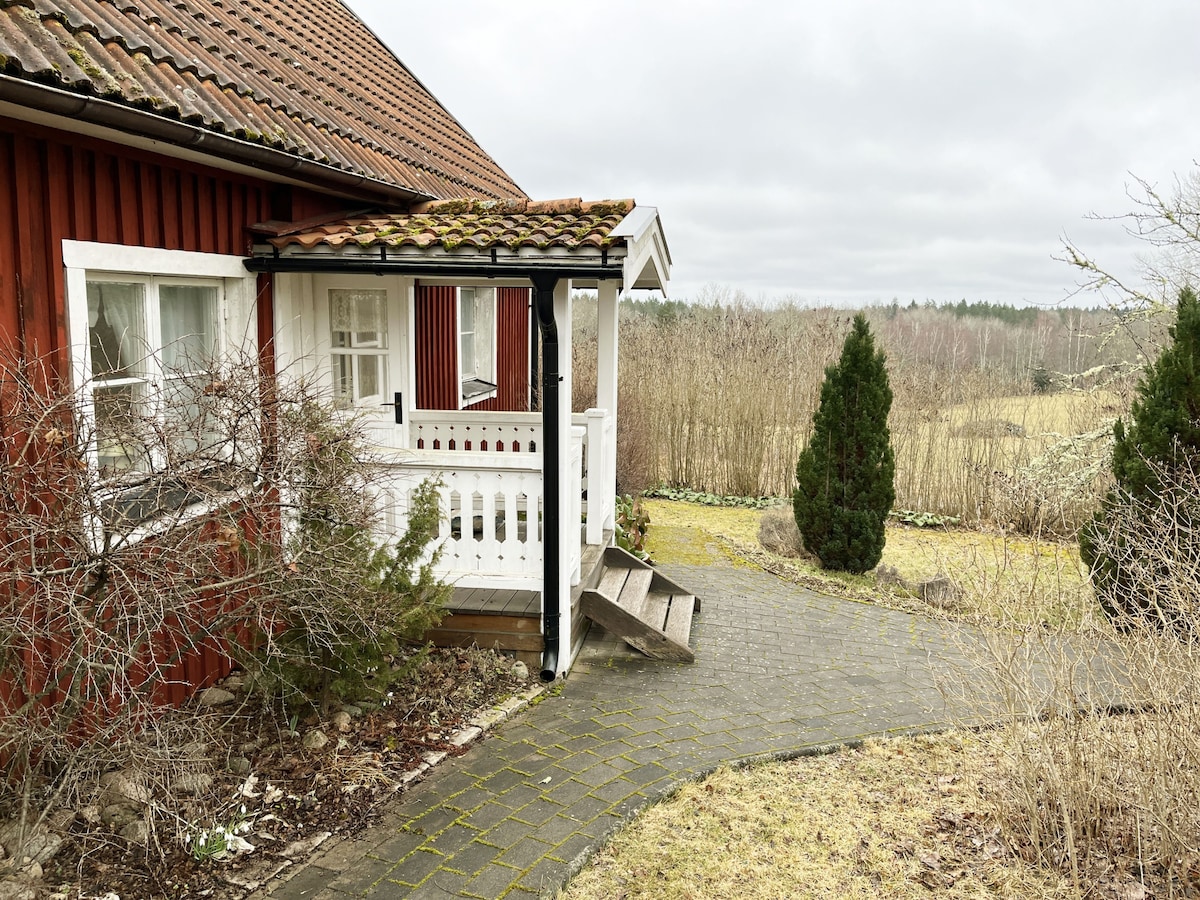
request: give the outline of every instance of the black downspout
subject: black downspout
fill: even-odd
[[[548,273],[533,276],[534,302],[542,341],[541,402],[542,418],[543,496],[543,630],[545,643],[540,678],[545,682],[552,682],[557,676],[560,636],[559,580],[561,563],[559,541],[560,474],[558,468],[560,446],[559,397],[559,347],[557,326],[554,315],[554,292],[559,277]]]

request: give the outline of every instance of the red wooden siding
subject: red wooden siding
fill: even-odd
[[[416,291],[416,324],[415,347],[417,409],[458,410],[460,394],[456,297],[456,289],[451,286],[418,284]],[[529,411],[529,315],[530,288],[503,287],[497,290],[497,394],[494,398],[472,405],[470,410],[489,411]]]
[[[15,363],[45,365],[48,376],[40,385],[51,396],[64,390],[70,378],[62,248],[64,239],[238,255],[249,252],[247,226],[272,218],[271,199],[278,186],[0,117],[0,373]],[[161,644],[148,655],[172,661],[160,699],[180,703],[196,688],[229,671],[230,661],[223,642],[212,638],[196,649],[182,646],[176,634],[164,633]],[[272,326],[270,279],[259,277],[259,345],[269,349]],[[37,669],[55,655],[53,646],[26,648],[22,653],[31,676],[43,680],[50,675]],[[21,444],[11,429],[20,427],[0,414],[0,433],[10,454]],[[0,707],[25,692],[0,674]],[[8,380],[0,376],[0,412],[16,409]],[[49,617],[55,611],[42,609],[31,614]]]
[[[451,286],[418,284],[415,293],[415,356],[417,409],[454,410],[459,408],[460,386],[457,361],[458,347],[456,300],[456,289]]]

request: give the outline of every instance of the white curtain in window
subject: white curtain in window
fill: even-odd
[[[373,342],[386,332],[386,320],[384,314],[386,290],[356,290],[334,289],[329,291],[331,310],[331,329],[335,334],[340,333],[354,335],[352,346],[357,346],[361,341]]]
[[[196,372],[210,368],[216,355],[215,324],[217,293],[215,287],[164,284],[159,287],[159,305],[160,311],[163,367],[170,372]]]
[[[146,348],[144,336],[144,288],[140,283],[88,282],[87,287],[88,313],[93,378],[106,378],[142,375],[140,362],[144,359]]]

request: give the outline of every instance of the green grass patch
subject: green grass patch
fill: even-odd
[[[652,520],[646,544],[655,562],[691,565],[743,565],[763,568],[815,591],[939,617],[1010,624],[1033,624],[1070,628],[1087,627],[1096,621],[1098,610],[1073,542],[1041,541],[995,532],[890,525],[881,565],[897,572],[902,583],[879,583],[874,574],[859,576],[822,570],[813,562],[779,556],[764,549],[758,541],[760,510],[705,505],[658,499],[642,501]],[[922,598],[919,584],[948,577],[958,589],[953,603]]]

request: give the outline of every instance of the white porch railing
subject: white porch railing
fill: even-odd
[[[418,450],[495,455],[539,452],[542,446],[541,413],[463,412],[417,410],[409,415],[410,445]],[[572,415],[572,427],[583,427],[582,457],[572,463],[572,472],[579,472],[578,484],[563,485],[585,498],[579,511],[585,526],[585,543],[602,544],[604,531],[613,527],[615,484],[604,484],[612,479],[605,474],[615,470],[616,432],[614,417],[605,410],[594,409]]]
[[[425,478],[439,478],[443,519],[438,539],[442,548],[437,574],[461,587],[477,587],[540,590],[543,581],[542,558],[543,483],[541,454],[522,453],[482,454],[454,451],[412,451],[399,456],[389,467],[387,489],[395,517],[394,530],[398,532],[406,519],[413,491]]]
[[[573,415],[573,425],[585,427],[581,484],[581,494],[587,498],[582,508],[585,519],[585,542],[590,545],[600,545],[603,541],[604,530],[613,528],[615,512],[615,484],[605,484],[616,454],[616,431],[614,417],[605,410],[593,408],[584,413]],[[597,490],[590,490],[593,485]]]
[[[416,449],[484,453],[532,453],[541,451],[541,414],[510,412],[464,412],[415,410],[409,416],[410,446]]]

